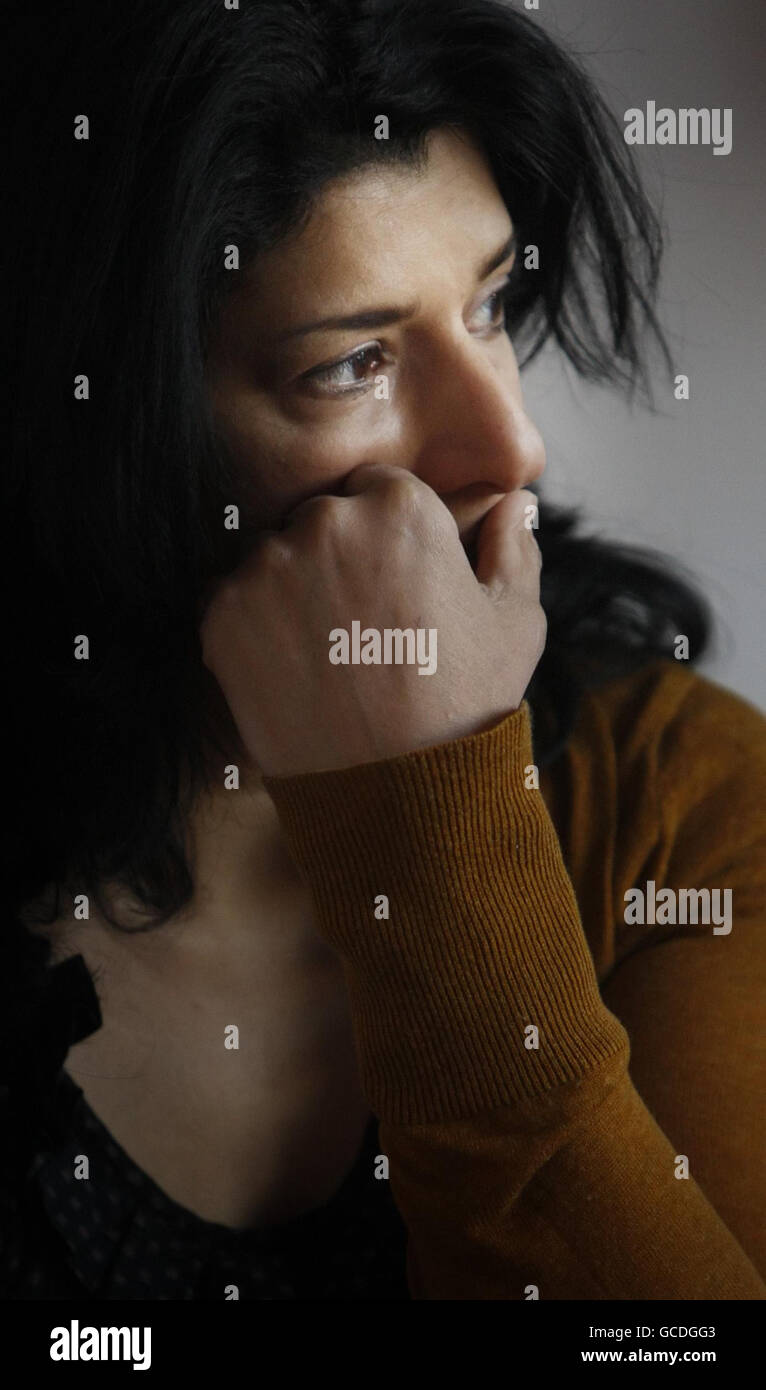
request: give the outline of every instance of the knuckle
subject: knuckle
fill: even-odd
[[[406,506],[415,507],[422,495],[422,489],[420,481],[407,471],[389,475],[384,481],[383,486],[384,492],[398,503]]]
[[[440,544],[445,534],[445,521],[440,508],[432,505],[436,500],[420,480],[408,474],[391,480],[388,496],[391,520],[398,527],[402,525],[423,544]],[[446,525],[452,520],[447,512]]]
[[[291,514],[291,521],[312,525],[325,524],[337,511],[338,498],[324,493],[315,495],[305,499],[294,508]]]
[[[284,569],[291,559],[291,550],[288,542],[280,533],[270,533],[261,537],[249,557],[245,567],[234,575],[234,579],[239,591],[244,583],[260,575]]]
[[[206,628],[210,628],[218,616],[229,612],[239,604],[239,595],[238,586],[235,574],[230,574],[221,581],[211,599],[206,612],[203,624]]]

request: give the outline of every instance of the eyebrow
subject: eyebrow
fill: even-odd
[[[330,317],[295,327],[277,335],[276,342],[281,342],[324,329],[362,329],[383,327],[410,317],[418,310],[418,300],[413,303],[397,307],[385,307],[376,309],[362,310],[350,315]],[[485,279],[516,250],[516,233],[515,228],[505,243],[479,265],[476,272],[477,284]]]

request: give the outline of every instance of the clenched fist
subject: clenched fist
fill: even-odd
[[[345,477],[343,494],[315,496],[296,506],[282,531],[262,533],[246,560],[217,586],[200,626],[203,661],[217,679],[250,757],[264,776],[282,776],[341,768],[391,757],[487,729],[519,706],[544,648],[546,624],[539,598],[540,551],[525,519],[535,496],[524,489],[502,497],[485,516],[478,531],[476,573],[471,568],[451,513],[431,487],[407,471],[387,465],[361,464]],[[432,674],[422,675],[417,664],[339,664],[331,658],[333,629],[350,629],[358,620],[363,640],[366,629],[421,629],[436,633],[438,657]]]

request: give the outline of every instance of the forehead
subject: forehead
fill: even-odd
[[[245,286],[256,293],[267,313],[274,310],[281,295],[299,296],[302,311],[324,310],[330,296],[341,312],[345,300],[358,301],[360,291],[374,292],[377,284],[406,298],[408,276],[419,276],[435,262],[462,275],[508,236],[512,223],[484,154],[467,134],[439,130],[430,134],[424,166],[381,164],[366,166],[327,185],[319,195],[309,220],[298,233],[287,237],[252,266],[245,277]]]

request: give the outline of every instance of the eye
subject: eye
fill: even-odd
[[[315,368],[303,374],[301,378],[312,394],[325,396],[350,394],[366,389],[370,384],[369,377],[375,366],[383,365],[385,354],[379,343],[375,342],[363,346],[345,358],[333,363]],[[491,334],[498,334],[505,331],[508,304],[513,297],[514,288],[510,277],[490,295],[480,307],[480,312],[489,315],[486,319]]]
[[[329,389],[329,394],[339,394],[354,390],[366,384],[366,378],[374,363],[383,363],[383,353],[379,343],[372,343],[364,346],[344,359],[326,366],[315,368],[303,376],[303,381],[316,382]],[[362,376],[358,374],[364,367],[366,370]]]
[[[506,313],[508,304],[512,294],[511,281],[507,280],[484,301],[480,308],[479,312],[486,315],[485,320],[493,331],[504,331],[506,327]]]

